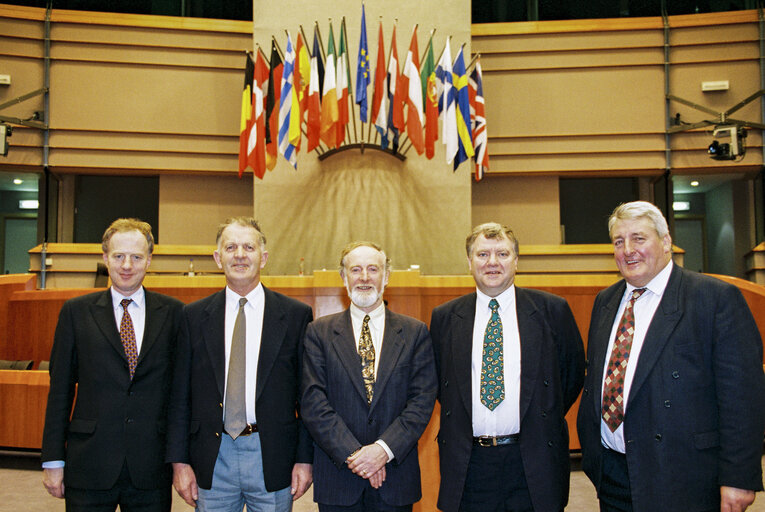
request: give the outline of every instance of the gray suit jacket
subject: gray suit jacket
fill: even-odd
[[[306,334],[303,380],[302,417],[318,449],[314,449],[314,500],[319,503],[346,506],[356,503],[369,482],[351,473],[344,460],[358,448],[382,439],[393,452],[394,458],[386,467],[386,480],[380,489],[383,500],[390,505],[402,506],[416,502],[421,498],[420,477],[417,443],[430,419],[434,405],[437,385],[431,341],[426,326],[418,320],[386,310],[385,330],[372,403],[368,405],[349,310],[321,318],[309,324]]]

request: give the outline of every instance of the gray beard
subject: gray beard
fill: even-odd
[[[363,292],[356,289],[349,291],[349,296],[353,304],[360,308],[367,308],[375,304],[382,295],[382,291],[378,292],[377,291]]]

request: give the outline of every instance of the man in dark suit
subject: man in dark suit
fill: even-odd
[[[755,491],[762,489],[761,460],[765,415],[765,381],[762,368],[762,343],[751,312],[738,289],[719,280],[680,268],[671,262],[671,241],[666,221],[656,206],[639,200],[616,207],[609,220],[609,233],[613,242],[615,261],[624,279],[598,294],[593,308],[588,341],[588,369],[577,422],[583,457],[581,465],[598,490],[601,511],[740,512],[754,501]]]
[[[574,402],[582,386],[584,366],[583,344],[571,310],[564,299],[545,292],[515,287],[514,281],[518,260],[518,242],[511,229],[496,223],[486,223],[476,227],[466,241],[468,263],[478,290],[434,308],[430,325],[439,377],[440,429],[438,436],[441,478],[438,507],[447,512],[561,512],[567,503],[569,486],[569,440],[565,414]]]
[[[384,305],[383,294],[390,272],[390,261],[378,245],[370,242],[356,242],[347,246],[341,256],[340,272],[351,300],[350,308],[340,313],[323,317],[310,324],[306,333],[302,409],[303,418],[316,444],[314,452],[314,498],[321,512],[408,512],[421,497],[420,474],[417,444],[431,417],[437,387],[431,342],[426,326],[418,320],[389,311]]]
[[[179,339],[168,423],[167,461],[173,463],[173,482],[176,489],[188,504],[202,510],[241,512],[245,502],[249,511],[290,511],[292,505],[311,485],[312,442],[297,414],[302,360],[302,341],[306,327],[312,318],[311,307],[266,288],[260,283],[260,272],[266,263],[265,237],[254,218],[239,217],[227,220],[218,231],[214,259],[226,275],[226,289],[185,307]]]
[[[65,497],[67,511],[114,511],[117,507],[126,512],[135,510],[165,512],[171,508],[171,469],[164,461],[167,404],[172,374],[172,362],[182,305],[181,301],[143,289],[142,282],[150,262],[154,243],[150,224],[133,219],[118,219],[103,233],[103,258],[113,285],[109,289],[68,300],[61,309],[50,360],[50,384],[42,446],[45,488],[55,497]]]

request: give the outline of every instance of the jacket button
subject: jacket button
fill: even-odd
[[[368,424],[370,424],[370,425],[374,423],[374,421],[371,417],[369,420],[368,418]]]
[[[546,411],[543,411],[541,414],[542,417],[545,418],[547,417],[547,415]]]
[[[220,433],[216,432],[215,431],[215,436],[218,437],[220,437]]]
[[[661,441],[662,437],[662,435],[660,434],[656,434],[655,437],[656,441]]]
[[[670,400],[665,400],[664,403],[665,408],[670,408],[671,404]]]
[[[549,386],[549,380],[544,380],[544,386]]]
[[[551,441],[548,441],[548,445],[549,447],[553,447],[554,445],[555,444]]]
[[[447,410],[445,413],[445,414],[447,417],[451,415],[451,410]]]
[[[448,380],[444,380],[443,386],[446,387],[448,387],[449,383],[449,381]]]
[[[672,373],[672,377],[676,379],[679,378],[679,372],[677,371],[673,371]]]
[[[219,404],[220,409],[221,408],[223,408],[223,404],[221,401]]]
[[[585,395],[589,395],[589,390],[588,388],[584,388],[583,393]]]
[[[130,424],[133,423],[133,419],[131,418],[126,418],[125,421],[126,424]]]

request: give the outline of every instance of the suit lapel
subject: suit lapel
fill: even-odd
[[[166,320],[169,308],[158,300],[156,296],[150,292],[145,290],[145,313],[144,332],[141,347],[138,358],[138,365],[144,359],[154,345]]]
[[[214,295],[212,299],[203,312],[201,321],[203,337],[220,395],[222,398],[225,387],[225,342],[224,338],[225,334],[225,288]]]
[[[671,275],[647,332],[639,356],[628,399],[637,394],[659,358],[665,346],[682,315],[682,309],[678,306],[682,295],[680,291],[682,284],[682,271],[680,267],[674,266]]]
[[[104,337],[121,358],[127,363],[127,357],[119,335],[119,330],[116,324],[110,288],[101,293],[94,303],[90,305],[90,310],[96,324],[101,331]]]
[[[541,344],[536,341],[540,338],[542,327],[538,325],[539,318],[537,309],[524,290],[516,287],[515,291],[516,297],[516,310],[520,341],[521,363],[520,395],[519,404],[519,417],[522,422],[531,400],[538,376],[542,356],[541,351]]]
[[[626,288],[626,284],[623,280],[614,288],[609,295],[604,296],[598,314],[599,321],[596,330],[590,329],[594,334],[592,338],[588,340],[588,347],[590,351],[590,361],[596,363],[588,369],[593,373],[593,385],[592,400],[597,411],[601,410],[603,374],[606,358],[610,356],[606,353],[610,342],[610,335],[619,305]]]
[[[451,339],[452,360],[455,370],[455,382],[451,383],[457,386],[465,408],[472,423],[472,349],[476,302],[476,292],[463,297],[453,310],[447,328],[448,335]]]
[[[272,292],[264,286],[263,287],[265,298],[262,331],[258,362],[256,392],[256,401],[258,400],[264,388],[281,348],[287,330],[286,317],[281,307],[278,297]]]
[[[373,402],[370,405],[370,410],[374,408],[379,401],[379,397],[383,395],[385,386],[397,364],[400,355],[404,347],[404,339],[402,335],[403,328],[397,317],[386,308],[385,313],[385,323],[383,340],[374,388]]]
[[[357,343],[354,337],[350,314],[350,310],[346,309],[343,313],[335,317],[332,328],[334,332],[334,337],[332,340],[332,347],[346,370],[353,386],[366,403],[366,392],[361,371],[361,362],[357,350]]]

